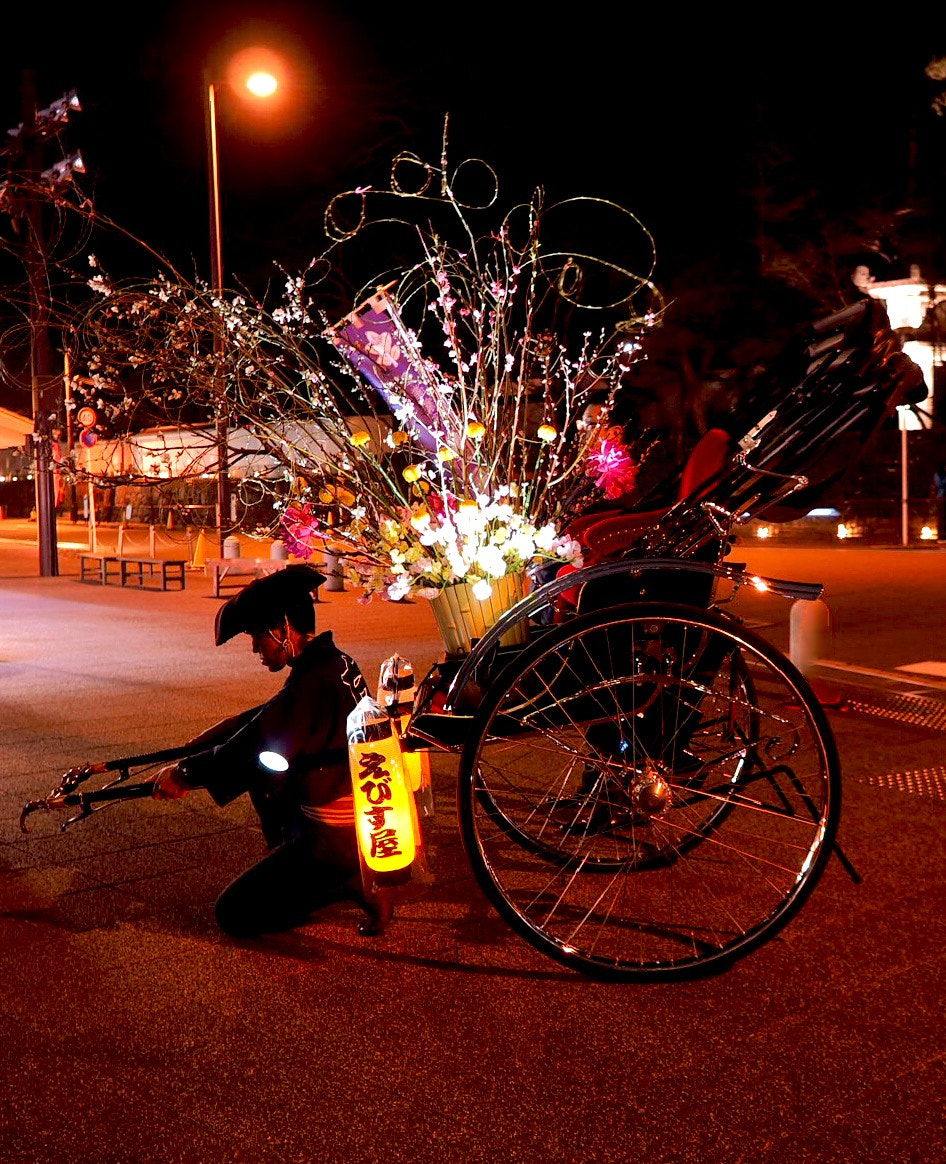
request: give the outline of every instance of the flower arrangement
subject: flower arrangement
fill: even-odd
[[[379,592],[395,601],[413,594],[432,599],[445,587],[462,583],[470,584],[477,599],[489,598],[495,579],[523,572],[530,563],[541,560],[580,563],[580,545],[549,522],[538,529],[519,512],[508,487],[500,487],[494,496],[482,495],[458,501],[448,492],[446,505],[436,493],[372,524],[364,507],[353,506],[345,533],[332,535],[335,542],[341,540],[350,548],[350,569],[368,596]],[[311,526],[311,512],[290,506],[282,519],[288,546],[307,558],[327,533]]]
[[[567,522],[597,490],[612,498],[632,487],[635,467],[617,429],[582,431],[578,421],[593,393],[613,401],[623,375],[640,350],[635,336],[654,322],[654,312],[632,314],[618,331],[555,324],[562,305],[592,313],[601,306],[578,302],[578,263],[575,256],[543,251],[543,226],[547,213],[541,194],[503,219],[498,228],[477,237],[446,175],[441,172],[439,207],[450,209],[461,226],[462,246],[448,244],[439,232],[416,230],[421,258],[325,333],[339,354],[368,382],[390,411],[391,421],[382,431],[354,430],[339,476],[355,497],[329,535],[337,546],[346,547],[349,571],[367,595],[435,597],[443,588],[465,583],[484,601],[497,580],[541,562],[581,563],[579,543],[567,535]],[[642,288],[652,291],[649,265],[645,278],[620,269],[625,285],[620,303],[626,308]],[[289,513],[283,526],[296,536],[295,517]],[[587,200],[574,200],[578,209],[588,211]]]
[[[140,387],[134,397],[166,415],[202,416],[248,429],[273,467],[258,483],[274,497],[277,527],[293,554],[306,558],[328,546],[344,553],[347,568],[369,597],[434,596],[463,582],[484,599],[498,580],[542,562],[580,563],[579,545],[567,533],[567,523],[594,496],[616,496],[633,482],[634,466],[617,432],[583,431],[578,422],[591,397],[613,401],[625,372],[640,355],[639,335],[657,320],[652,239],[633,215],[611,203],[585,198],[548,206],[541,192],[495,221],[496,177],[485,164],[466,162],[451,174],[407,154],[395,159],[389,190],[358,189],[334,200],[325,215],[329,249],[299,274],[288,274],[276,303],[244,291],[222,295],[169,269],[152,281],[114,284],[96,263],[89,285],[98,297],[71,326],[88,350],[86,365],[99,396],[132,373]],[[381,227],[402,232],[393,249],[409,256],[383,279],[369,278],[350,312],[331,314],[324,304],[338,282],[342,256],[373,240]],[[601,237],[634,236],[623,255],[604,261],[561,242],[561,226],[594,218]],[[487,196],[461,198],[457,188],[469,181],[471,168],[486,176]],[[604,216],[613,215],[622,230],[601,228]],[[370,209],[384,199],[399,211]],[[404,168],[421,175],[421,181],[405,181]]]

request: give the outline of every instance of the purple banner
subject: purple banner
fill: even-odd
[[[330,338],[356,371],[374,388],[406,429],[429,451],[435,451],[453,427],[449,404],[431,384],[419,358],[404,341],[399,331],[395,305],[383,292],[378,292],[330,330]]]

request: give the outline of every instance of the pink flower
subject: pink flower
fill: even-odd
[[[293,503],[286,508],[281,521],[284,542],[289,552],[293,555],[307,560],[315,550],[315,542],[324,540],[325,532],[319,533],[321,523],[313,514],[310,506],[305,503]]]
[[[630,491],[636,480],[637,467],[622,442],[605,436],[598,443],[594,450],[588,454],[586,474],[595,478],[595,485],[604,491],[606,498],[615,499]]]

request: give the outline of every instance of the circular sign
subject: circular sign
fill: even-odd
[[[90,427],[96,424],[98,418],[96,411],[92,408],[87,406],[79,409],[77,413],[77,420],[80,425],[84,427]]]
[[[79,437],[80,443],[85,447],[90,448],[94,446],[98,440],[98,436],[94,431],[88,430],[84,430]]]

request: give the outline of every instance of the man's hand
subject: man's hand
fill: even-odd
[[[173,764],[164,767],[159,770],[154,780],[153,797],[160,800],[166,800],[182,798],[192,791],[191,787],[183,782],[178,765]]]

